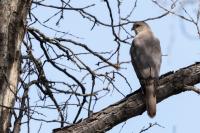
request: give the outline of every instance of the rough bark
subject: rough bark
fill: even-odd
[[[138,88],[138,90],[131,94],[126,97],[120,101],[96,113],[95,113],[90,117],[85,119],[81,122],[73,125],[64,127],[65,128],[54,129],[53,133],[102,133],[109,130],[110,129],[116,125],[128,119],[142,114],[146,109],[145,110],[145,105],[141,91]],[[199,90],[194,89],[196,88],[190,89],[188,89],[193,87],[189,87],[187,86],[192,86],[200,82],[200,63],[197,63],[192,65],[185,68],[183,68],[175,72],[170,72],[166,74],[161,76],[159,82],[159,86],[157,90],[157,103],[161,102],[162,100],[166,99],[171,96],[178,94],[187,90],[191,90],[195,91],[199,93]]]
[[[20,53],[20,43],[21,43],[24,36],[25,30],[26,18],[31,2],[31,0],[0,0],[0,128],[0,133],[8,133],[9,131],[11,111],[9,108],[14,107],[13,106],[14,104],[15,94],[16,92],[19,73],[20,59],[19,61]]]

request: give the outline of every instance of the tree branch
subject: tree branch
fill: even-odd
[[[146,110],[144,101],[143,100],[143,96],[140,90],[141,89],[139,89],[134,92],[130,94],[120,101],[94,114],[80,122],[63,128],[54,129],[53,133],[92,133],[96,132],[101,133],[107,131],[118,124],[130,118],[140,115]],[[169,72],[161,76],[159,80],[159,86],[157,90],[157,103],[158,103],[166,99],[171,96],[175,95],[188,90],[189,89],[185,89],[186,86],[192,86],[200,82],[200,64],[199,62],[184,68],[182,68],[175,72]]]

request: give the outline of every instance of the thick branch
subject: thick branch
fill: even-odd
[[[145,104],[143,101],[143,97],[141,92],[139,88],[138,90],[128,96],[120,101],[96,113],[95,113],[90,117],[85,119],[81,122],[70,126],[67,126],[63,128],[56,129],[55,128],[54,133],[92,133],[96,132],[101,133],[107,131],[118,124],[130,118],[140,115],[146,110],[145,108]],[[192,86],[200,82],[200,63],[196,63],[192,65],[185,68],[183,68],[175,72],[170,72],[161,76],[159,82],[159,86],[157,92],[157,103],[161,102],[162,100],[166,99],[171,96],[175,95],[188,90],[189,89],[184,89],[186,85],[187,86]]]

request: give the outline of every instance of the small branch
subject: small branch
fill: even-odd
[[[194,86],[186,86],[183,88],[187,91],[193,91],[200,95],[200,89]]]
[[[143,129],[138,133],[142,133],[148,130],[154,126],[158,126],[164,128],[164,127],[159,124],[156,122],[155,123],[151,124],[153,123],[149,123],[149,126],[145,128],[144,126]]]

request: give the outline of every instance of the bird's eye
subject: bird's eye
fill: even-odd
[[[136,28],[140,26],[141,25],[137,24],[135,26]]]

